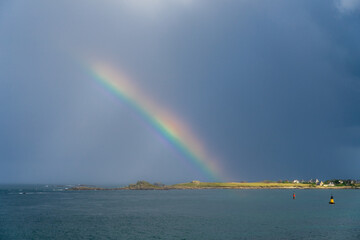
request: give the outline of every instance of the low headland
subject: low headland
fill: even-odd
[[[170,185],[166,185],[161,183],[154,183],[152,184],[146,181],[139,181],[134,184],[130,184],[126,187],[112,188],[104,188],[84,185],[76,186],[66,190],[135,190],[170,190],[193,189],[360,189],[360,182],[353,180],[328,180],[324,182],[316,181],[300,182],[296,180],[291,182],[287,181],[280,181],[244,182],[201,182],[196,180],[186,183],[182,183]]]

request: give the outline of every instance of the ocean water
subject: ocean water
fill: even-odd
[[[292,190],[225,190],[220,189],[212,190],[127,191],[60,191],[62,187],[58,188],[35,186],[0,186],[0,239],[183,239],[318,239],[360,239],[360,190],[332,190],[336,205],[329,205],[330,190],[295,190],[296,200],[292,199]],[[23,192],[27,194],[18,194]]]

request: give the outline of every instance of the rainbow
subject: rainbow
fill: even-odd
[[[219,166],[207,152],[202,144],[189,129],[189,127],[183,124],[181,121],[168,111],[165,111],[159,104],[155,104],[151,99],[124,75],[117,72],[107,64],[93,64],[90,68],[90,74],[94,80],[104,87],[132,109],[149,125],[167,141],[180,155],[184,159],[199,168],[206,178],[211,181],[218,181],[221,174]]]

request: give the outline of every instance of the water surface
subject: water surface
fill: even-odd
[[[293,190],[221,190],[181,190],[159,191],[63,191],[61,187],[56,188],[39,186],[1,186],[0,191],[0,239],[328,239],[360,239],[360,190],[333,190],[336,205],[329,205],[330,190],[296,190],[296,200],[292,199]]]

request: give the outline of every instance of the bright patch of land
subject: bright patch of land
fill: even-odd
[[[316,187],[311,184],[301,184],[287,183],[265,182],[248,182],[244,183],[236,182],[226,182],[222,183],[216,182],[202,182],[192,181],[194,182],[187,183],[183,183],[172,185],[169,187],[176,189],[189,189],[216,188],[233,189],[242,188],[311,188]]]

